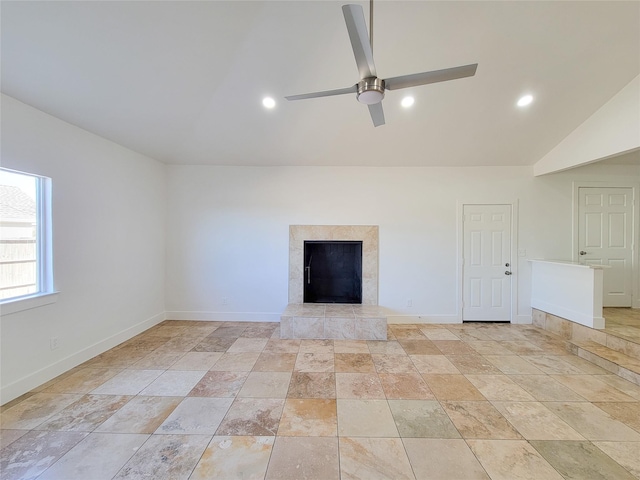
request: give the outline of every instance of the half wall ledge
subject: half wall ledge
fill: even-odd
[[[280,334],[282,339],[323,339],[364,340],[387,340],[387,318],[383,308],[374,305],[322,304],[317,303],[307,304],[301,303],[299,304],[289,304],[281,316],[280,327]]]

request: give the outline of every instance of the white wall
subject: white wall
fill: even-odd
[[[261,167],[168,166],[167,264],[167,318],[278,320],[287,303],[288,279],[288,227],[292,224],[355,224],[380,225],[379,304],[390,309],[397,316],[408,315],[419,321],[458,320],[458,206],[460,202],[518,203],[517,248],[526,249],[526,257],[512,257],[518,261],[516,321],[530,321],[530,266],[525,258],[545,258],[570,259],[572,255],[572,180],[628,179],[631,172],[638,180],[638,171],[631,166],[599,166],[595,165],[543,177],[534,177],[529,167],[440,168]],[[406,307],[409,298],[414,306]]]
[[[534,165],[534,172],[536,176],[555,172],[571,168],[636,150],[640,148],[640,76],[637,76],[627,85]]]
[[[1,348],[1,404],[17,396],[164,319],[164,284],[165,262],[164,228],[166,181],[164,165],[50,116],[3,95],[2,100],[2,166],[51,177],[53,185],[54,286],[60,293],[56,303],[12,314],[3,314],[0,320]],[[49,339],[54,336],[59,338],[59,348],[51,351]]]

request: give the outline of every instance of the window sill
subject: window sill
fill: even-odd
[[[52,292],[48,293],[43,293],[5,301],[0,303],[0,315],[3,316],[8,315],[54,303],[57,301],[58,292]]]

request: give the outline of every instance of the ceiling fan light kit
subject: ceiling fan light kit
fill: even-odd
[[[369,105],[375,104],[381,102],[384,97],[385,85],[384,80],[374,77],[370,77],[362,80],[357,84],[357,100],[362,103]]]
[[[298,100],[345,94],[356,93],[356,99],[361,103],[368,105],[373,124],[377,127],[385,124],[382,102],[386,90],[395,90],[457,79],[476,75],[477,64],[407,75],[385,79],[377,78],[372,49],[373,37],[368,35],[362,6],[349,4],[342,7],[344,17],[359,73],[361,78],[355,86],[339,89],[284,97],[288,100]],[[372,34],[373,22],[373,0],[371,0],[371,13],[370,26]]]

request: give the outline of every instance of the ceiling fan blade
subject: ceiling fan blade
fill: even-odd
[[[470,65],[456,67],[440,70],[426,72],[395,77],[389,78],[384,80],[386,89],[393,90],[428,84],[452,80],[460,78],[469,77],[475,75],[478,64],[472,64]]]
[[[357,87],[356,85],[346,88],[324,91],[295,95],[285,97],[288,101],[306,99],[322,97],[339,95],[353,93],[357,93]]]
[[[368,105],[369,111],[375,128],[385,124],[384,111],[383,112],[382,102],[378,102],[380,103]]]
[[[343,13],[359,73],[361,79],[377,76],[373,56],[372,50],[362,7],[358,5],[349,4],[342,7]]]

